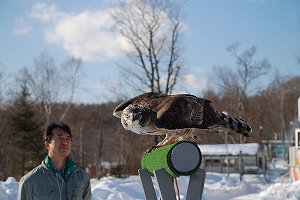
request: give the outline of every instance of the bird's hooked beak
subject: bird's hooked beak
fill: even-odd
[[[142,115],[140,114],[142,114],[141,111],[140,107],[138,106],[136,106],[133,110],[132,114],[133,114],[132,122],[138,120],[140,120]]]
[[[132,122],[138,120],[140,120],[141,116],[141,113],[133,113],[133,115]]]

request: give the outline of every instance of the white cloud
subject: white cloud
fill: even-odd
[[[29,33],[30,29],[31,31],[31,26],[25,26],[27,27],[18,28],[14,30],[14,34],[24,35],[28,33]]]
[[[107,80],[107,81],[101,83],[97,83],[93,86],[96,86],[94,87],[100,89],[105,88],[109,88],[107,87],[112,88],[117,88],[121,86],[117,83],[111,80]]]
[[[197,79],[194,75],[191,74],[185,75],[183,79],[184,83],[188,84],[185,86],[193,88],[194,89],[201,89],[206,87],[207,83],[205,80]]]
[[[198,67],[194,69],[196,70],[195,71],[198,73],[200,73],[204,71],[204,68]]]
[[[29,33],[31,29],[31,25],[22,18],[19,18],[15,20],[15,21],[17,28],[15,28],[14,32],[13,30],[14,34],[24,35]]]
[[[119,35],[114,34],[110,29],[113,24],[113,21],[107,11],[99,11],[97,12],[87,11],[77,14],[71,14],[59,12],[55,5],[39,4],[35,4],[27,16],[38,19],[43,22],[53,22],[45,30],[45,38],[47,42],[61,45],[66,50],[70,56],[79,57],[86,61],[98,61],[103,62],[107,59],[116,58],[121,55],[121,50],[128,47],[127,42]]]
[[[38,19],[41,21],[45,22],[50,20],[54,21],[60,18],[61,17],[63,17],[67,14],[62,13],[58,11],[55,5],[52,5],[48,6],[47,4],[43,3],[36,3],[38,4],[34,4],[31,9],[27,14],[30,17]]]

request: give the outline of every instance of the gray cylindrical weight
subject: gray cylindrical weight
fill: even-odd
[[[201,163],[201,154],[199,148],[194,143],[188,142],[181,142],[174,146],[169,156],[170,165],[171,169],[175,171],[176,174],[187,175],[191,174],[192,173],[199,168],[199,167]]]

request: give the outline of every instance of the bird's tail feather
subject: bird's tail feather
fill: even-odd
[[[250,136],[250,134],[249,134],[252,130],[252,128],[243,121],[243,120],[232,117],[221,112],[217,111],[218,114],[223,123],[222,124],[227,127],[228,134],[232,134],[237,133],[244,135],[244,136],[249,138]],[[219,130],[218,132],[220,132]]]

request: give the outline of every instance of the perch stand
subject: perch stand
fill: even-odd
[[[140,176],[146,199],[149,200],[157,200],[157,197],[154,188],[151,176],[155,176],[158,184],[160,195],[160,200],[176,200],[176,195],[173,186],[172,182],[172,178],[176,178],[180,176],[190,176],[186,198],[186,200],[200,200],[202,196],[206,174],[204,170],[200,169],[199,168],[201,164],[202,158],[201,152],[198,146],[194,142],[188,141],[180,141],[173,144],[161,147],[146,154],[142,157],[141,162],[142,169],[138,171]]]

